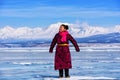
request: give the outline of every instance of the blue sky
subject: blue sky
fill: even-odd
[[[19,27],[23,26],[36,27],[40,26],[41,27],[46,27],[53,23],[62,22],[74,23],[78,22],[83,23],[81,22],[86,22],[91,25],[107,27],[112,27],[112,26],[120,24],[120,0],[0,0],[0,27],[3,27],[7,25],[14,27]]]

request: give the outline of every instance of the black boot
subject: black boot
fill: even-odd
[[[70,78],[69,71],[69,69],[65,69],[65,76],[66,78]]]
[[[63,69],[60,69],[59,72],[59,78],[63,78]]]

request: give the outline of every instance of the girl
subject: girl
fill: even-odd
[[[57,42],[55,57],[55,61],[54,66],[55,70],[59,70],[59,78],[62,78],[63,76],[63,69],[65,72],[65,77],[68,78],[70,77],[69,73],[69,69],[72,68],[71,59],[71,57],[69,47],[69,41],[71,41],[75,48],[78,53],[80,50],[77,44],[77,43],[73,37],[69,34],[67,30],[68,30],[69,26],[68,28],[68,25],[66,25],[62,24],[59,29],[59,32],[57,33],[52,41],[49,51],[51,54],[53,51],[53,49]]]

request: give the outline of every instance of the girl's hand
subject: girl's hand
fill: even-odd
[[[80,52],[80,50],[76,50],[76,52]]]
[[[49,49],[49,53],[53,53],[53,49]]]
[[[53,51],[49,51],[49,53],[53,53]]]

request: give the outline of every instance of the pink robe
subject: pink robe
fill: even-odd
[[[70,49],[69,51],[69,46],[56,46],[55,59],[54,58],[55,63],[54,61],[54,66],[55,70],[63,69],[67,69],[72,68],[71,58]],[[62,36],[58,34],[60,33],[57,33],[52,41],[49,51],[49,52],[53,52],[53,49],[56,44],[57,42],[57,44],[61,44],[65,43],[69,44],[69,41],[71,41],[75,48],[78,53],[80,50],[77,44],[77,43],[73,37],[69,34],[67,34],[66,38],[66,42],[61,42],[61,38]]]

